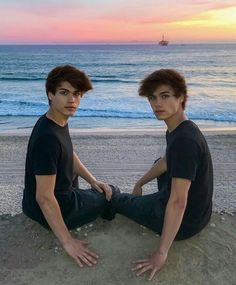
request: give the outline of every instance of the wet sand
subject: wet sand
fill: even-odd
[[[152,232],[119,215],[114,221],[109,222],[99,219],[91,225],[73,233],[80,238],[87,238],[91,243],[91,247],[101,256],[98,265],[94,268],[85,268],[81,270],[64,252],[51,232],[45,230],[24,216],[21,212],[21,201],[24,178],[24,165],[28,136],[28,132],[1,134],[0,141],[0,244],[1,259],[0,264],[0,284],[105,284],[142,284],[149,283],[146,275],[138,279],[130,270],[131,261],[146,255],[158,246],[159,238]],[[235,176],[236,166],[236,131],[204,131],[212,154],[215,175],[214,212],[211,222],[201,233],[186,241],[174,243],[170,251],[167,264],[164,268],[151,283],[157,284],[236,284],[235,266],[236,262],[236,219],[233,215],[236,211],[236,180]],[[138,131],[128,132],[73,132],[72,137],[75,149],[84,163],[98,179],[118,185],[122,192],[131,192],[133,186],[137,179],[149,168],[155,159],[164,153],[165,147],[164,132],[144,131]],[[151,193],[157,188],[154,180],[144,188],[144,193]],[[81,180],[81,187],[87,187],[86,183]]]

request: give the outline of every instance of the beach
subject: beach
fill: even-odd
[[[236,210],[236,181],[235,177],[236,163],[236,129],[214,130],[203,130],[211,151],[214,168],[214,211],[211,221],[203,231],[194,237],[182,242],[174,242],[171,248],[166,266],[157,275],[152,282],[148,282],[148,274],[138,278],[130,271],[132,261],[145,256],[157,248],[160,238],[153,232],[119,215],[111,222],[100,219],[73,232],[79,239],[88,239],[91,243],[91,248],[99,254],[100,258],[96,267],[80,269],[64,252],[52,233],[42,228],[21,213],[21,202],[24,179],[24,164],[28,138],[30,130],[1,132],[0,141],[0,234],[0,250],[1,254],[0,269],[0,284],[72,284],[174,284],[236,284],[235,265],[236,261],[236,219],[234,214]],[[72,130],[71,135],[75,150],[79,155],[81,160],[97,178],[120,187],[122,192],[131,192],[135,182],[152,164],[154,160],[163,154],[165,149],[165,132],[152,130],[134,130],[106,130]],[[156,180],[144,186],[144,194],[156,191]],[[89,186],[80,179],[80,187],[85,188]]]

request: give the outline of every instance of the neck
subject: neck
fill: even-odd
[[[188,119],[184,112],[182,110],[182,112],[175,114],[176,115],[172,117],[167,120],[165,120],[165,122],[168,128],[168,131],[171,132],[177,127],[184,121]]]
[[[63,116],[54,110],[50,107],[47,113],[46,112],[46,117],[54,122],[58,125],[62,127],[63,127],[67,124],[68,120],[68,117]]]

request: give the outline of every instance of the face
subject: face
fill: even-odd
[[[155,90],[153,94],[147,97],[154,113],[157,118],[157,119],[167,121],[170,119],[173,119],[183,112],[182,104],[183,100],[183,96],[182,95],[178,98],[177,99],[174,95],[174,91],[172,87],[168,85],[161,85]]]
[[[57,88],[55,92],[55,94],[53,94],[49,92],[48,96],[51,101],[50,109],[51,108],[52,108],[54,112],[63,117],[67,118],[73,115],[76,111],[79,106],[81,98],[83,94],[82,92],[74,88],[69,82],[65,81],[64,80]]]

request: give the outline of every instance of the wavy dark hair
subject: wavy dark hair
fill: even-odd
[[[187,93],[187,87],[185,79],[179,72],[173,69],[159,69],[161,70],[157,70],[150,74],[146,77],[140,82],[140,86],[138,92],[140,96],[148,97],[148,96],[153,94],[155,92],[156,88],[162,85],[167,85],[172,87],[174,91],[174,97],[179,98],[182,94],[184,98],[182,105],[183,109],[185,109],[186,104],[188,96]]]
[[[75,88],[83,93],[84,93],[92,89],[92,84],[88,76],[82,71],[73,66],[69,65],[61,65],[63,66],[58,66],[51,70],[48,74],[45,86],[47,95],[47,97],[49,92],[53,94],[55,94],[57,88],[63,81],[67,81],[68,82]],[[49,104],[50,104],[50,100],[48,99],[49,100]]]

